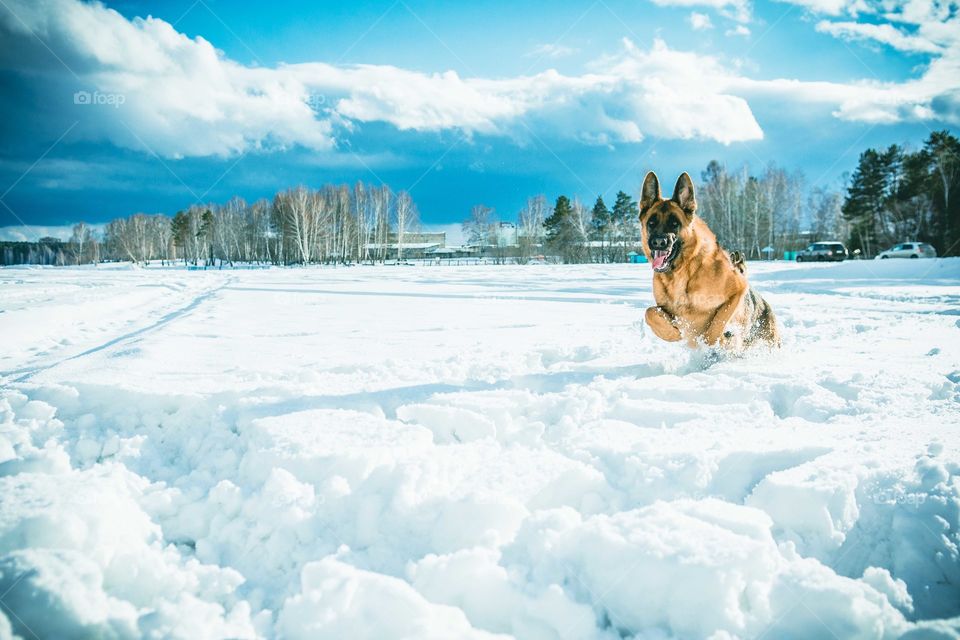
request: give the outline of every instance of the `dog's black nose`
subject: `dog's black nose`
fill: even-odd
[[[650,238],[649,244],[651,249],[656,250],[666,250],[668,246],[669,242],[667,236],[655,236]]]

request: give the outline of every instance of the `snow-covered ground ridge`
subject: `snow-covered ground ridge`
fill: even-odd
[[[0,638],[645,638],[960,638],[960,259],[809,264],[750,263],[751,282],[773,306],[786,337],[782,350],[726,360],[657,340],[642,324],[643,310],[652,303],[649,266],[376,267],[198,271],[121,266],[0,269]]]

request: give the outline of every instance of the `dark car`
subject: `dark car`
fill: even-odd
[[[819,242],[810,245],[805,249],[797,253],[796,262],[819,261],[843,261],[849,256],[846,248],[841,242]]]

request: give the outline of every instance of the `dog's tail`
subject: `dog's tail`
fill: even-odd
[[[752,320],[749,335],[749,342],[756,340],[762,340],[773,347],[780,347],[782,342],[777,320],[770,304],[751,288],[747,297],[752,301]]]
[[[730,255],[730,257],[733,267],[737,270],[742,274],[745,274],[746,270],[745,258],[744,254],[740,251],[733,251]]]

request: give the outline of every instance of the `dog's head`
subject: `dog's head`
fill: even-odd
[[[684,173],[678,178],[672,198],[666,201],[662,198],[658,179],[654,173],[650,171],[644,179],[640,201],[640,222],[642,230],[643,247],[654,271],[660,273],[670,272],[680,255],[685,242],[693,241],[691,225],[695,217],[696,207],[693,184],[688,174]]]

